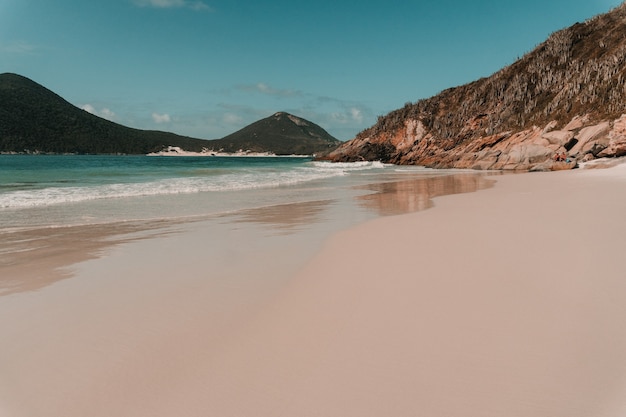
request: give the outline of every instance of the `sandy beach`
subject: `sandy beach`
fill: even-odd
[[[619,417],[626,414],[626,272],[621,261],[626,243],[626,168],[625,164],[609,169],[494,176],[495,186],[471,192],[415,201],[411,187],[393,187],[386,197],[359,197],[363,206],[375,204],[383,214],[397,214],[402,204],[431,209],[368,220],[352,227],[333,233],[334,223],[325,220],[324,210],[332,201],[284,207],[278,218],[289,218],[277,227],[277,212],[265,209],[234,221],[179,225],[167,233],[154,233],[148,238],[126,240],[80,262],[64,266],[64,279],[30,290],[0,296],[0,417],[186,416],[308,416]],[[207,262],[207,255],[224,260],[223,267]],[[337,206],[339,217],[356,215]]]

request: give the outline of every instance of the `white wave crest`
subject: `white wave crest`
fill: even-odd
[[[0,208],[9,209],[29,208],[97,200],[163,195],[187,194],[205,192],[234,191],[252,189],[278,187],[345,175],[345,170],[329,169],[313,167],[304,167],[296,169],[283,171],[260,172],[252,170],[213,176],[182,178],[172,178],[149,182],[137,183],[121,183],[93,186],[67,187],[52,187],[34,190],[21,190],[0,194]]]
[[[311,163],[316,167],[326,169],[353,170],[381,169],[387,166],[391,166],[383,163],[379,161],[369,161],[347,162],[335,162],[318,161]]]

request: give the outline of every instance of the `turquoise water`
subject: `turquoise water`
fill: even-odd
[[[0,229],[51,227],[68,225],[95,224],[133,220],[176,219],[216,215],[244,209],[297,202],[329,200],[352,193],[360,193],[353,186],[366,183],[386,173],[397,173],[403,170],[414,172],[420,168],[401,168],[374,162],[335,164],[293,157],[182,157],[63,155],[0,155]]]
[[[23,208],[75,202],[96,199],[190,193],[208,191],[223,191],[283,185],[287,183],[305,181],[317,176],[309,160],[298,158],[188,157],[106,156],[50,156],[2,155],[0,159],[0,208]]]

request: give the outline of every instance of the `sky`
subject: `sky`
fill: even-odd
[[[161,130],[204,139],[218,139],[279,111],[286,111],[316,123],[341,140],[351,139],[360,131],[374,124],[378,116],[442,91],[490,75],[524,55],[556,31],[616,7],[622,0],[402,0],[316,0],[0,0],[0,71],[21,74],[51,90],[78,107],[118,123],[135,128]]]

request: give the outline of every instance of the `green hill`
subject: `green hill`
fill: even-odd
[[[321,127],[309,121],[284,112],[278,112],[271,116],[253,123],[236,132],[221,139],[210,141],[213,151],[236,152],[240,150],[248,150],[252,152],[264,152],[267,148],[279,155],[286,155],[295,154],[308,155],[331,150],[337,147],[341,142],[329,134]]]
[[[169,146],[178,147],[186,151],[199,152],[205,149],[227,152],[247,151],[254,152],[269,152],[277,154],[311,154],[336,148],[340,142],[318,126],[306,120],[284,113],[279,113],[254,123],[222,139],[212,140],[197,139],[160,131],[152,131],[129,128],[101,118],[76,107],[58,95],[28,78],[12,73],[0,74],[0,152],[35,153],[133,154],[144,154],[161,151]]]
[[[6,73],[0,75],[0,151],[7,152],[89,153],[98,154],[122,153],[127,154],[142,154],[159,150],[168,145],[177,146],[192,151],[198,151],[207,146],[207,141],[185,137],[166,132],[141,130],[129,128],[98,117],[76,107],[51,91],[29,79],[16,74]]]

